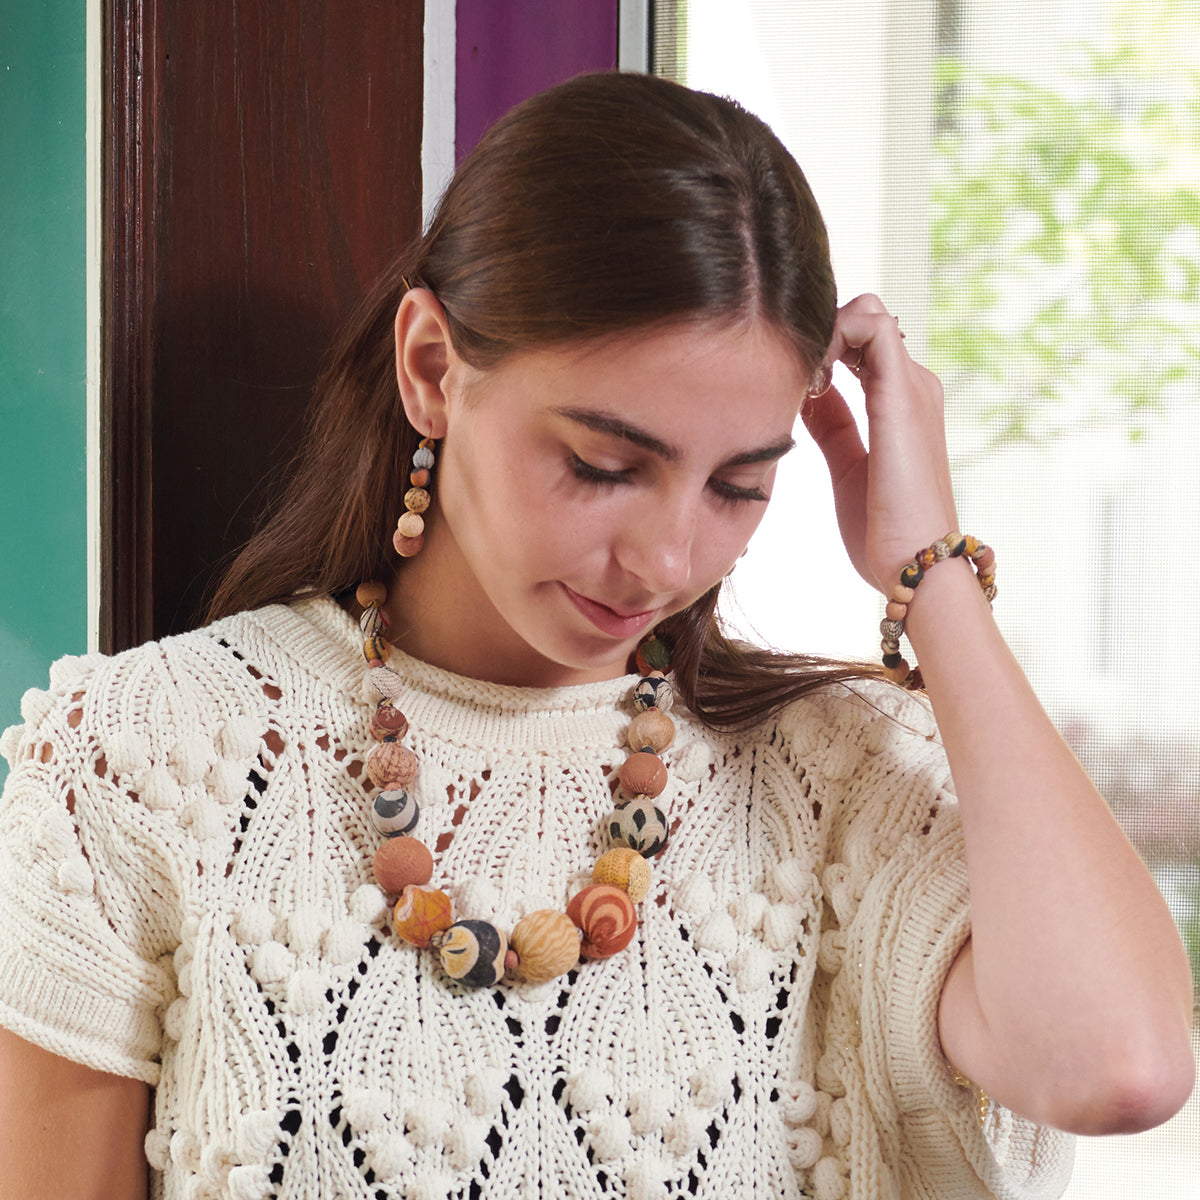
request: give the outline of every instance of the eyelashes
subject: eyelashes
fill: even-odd
[[[567,465],[578,480],[599,488],[611,488],[625,484],[630,484],[634,481],[635,467],[618,470],[610,470],[598,467],[581,459],[578,455],[570,454]],[[709,481],[709,486],[718,499],[730,504],[753,502],[766,502],[771,497],[761,487],[749,488],[740,487],[723,480],[715,478]]]
[[[568,457],[568,465],[573,473],[580,481],[601,486],[614,486],[619,484],[632,482],[633,468],[614,471],[598,468],[573,454]]]

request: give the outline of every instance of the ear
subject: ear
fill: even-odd
[[[424,436],[439,439],[446,435],[446,394],[444,385],[449,367],[456,358],[451,342],[445,310],[432,292],[423,288],[415,288],[405,292],[395,318],[395,340],[397,381],[404,409],[411,424]]]

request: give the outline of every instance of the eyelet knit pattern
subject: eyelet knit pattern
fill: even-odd
[[[154,1196],[248,1200],[401,1197],[815,1197],[1054,1197],[1065,1187],[1070,1141],[994,1106],[981,1131],[969,1091],[955,1085],[937,1046],[936,1007],[940,982],[969,929],[958,818],[932,720],[918,699],[868,684],[799,702],[768,728],[736,736],[706,732],[677,703],[666,808],[674,821],[632,944],[603,965],[539,984],[464,991],[389,934],[387,905],[369,870],[374,845],[364,764],[372,708],[355,624],[328,599],[264,609],[115,657],[78,659],[55,668],[49,691],[30,693],[2,746],[13,765],[0,808],[0,1024],[62,1056],[157,1085],[155,1124],[146,1142]],[[456,912],[515,921],[538,908],[559,907],[590,880],[621,761],[632,678],[542,692],[470,681],[395,655],[422,773],[416,790],[437,880],[451,881]]]

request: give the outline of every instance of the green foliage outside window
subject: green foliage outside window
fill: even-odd
[[[954,57],[938,62],[939,109],[932,194],[930,361],[960,405],[969,405],[981,434],[973,453],[1017,443],[1040,444],[1081,429],[1114,426],[1136,441],[1167,406],[1197,403],[1200,346],[1200,72],[1171,64],[1145,69],[1143,56],[1128,48],[1110,53],[1089,52],[1065,86],[1052,87],[1011,76],[974,76]]]

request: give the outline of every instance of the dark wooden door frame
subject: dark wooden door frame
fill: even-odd
[[[275,0],[269,5],[190,4],[187,0],[106,0],[103,12],[103,198],[101,388],[101,649],[111,652],[194,624],[216,565],[248,534],[269,473],[289,457],[300,431],[299,415],[325,346],[353,303],[402,243],[420,231],[423,0]]]

